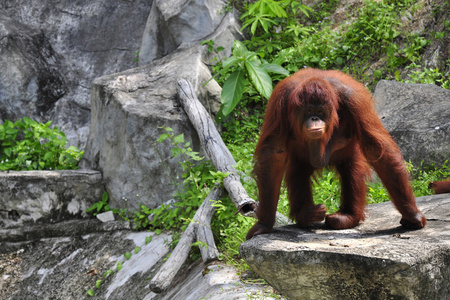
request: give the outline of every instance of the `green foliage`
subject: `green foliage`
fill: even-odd
[[[329,169],[323,171],[322,176],[317,176],[317,180],[313,180],[313,198],[316,204],[323,204],[327,207],[328,213],[332,213],[337,211],[339,209],[340,203],[341,189],[339,177],[334,170]]]
[[[215,48],[214,47],[215,44],[213,40],[205,40],[201,42],[201,45],[208,45],[208,52],[212,53],[213,52],[220,52],[224,50],[224,47],[220,46],[219,46]]]
[[[3,125],[0,125],[0,170],[46,170],[77,169],[77,165],[81,158],[84,152],[72,146],[66,148],[67,140],[63,132],[56,127],[50,129],[51,121],[43,124],[25,117],[13,123],[9,120],[5,120]]]
[[[239,245],[245,241],[245,236],[247,232],[254,223],[253,219],[245,217],[240,214],[236,214],[236,208],[230,201],[220,200],[215,203],[216,211],[211,225],[214,233],[218,240],[217,246],[220,250],[220,256],[230,262],[239,256]]]
[[[308,16],[308,11],[312,11],[310,8],[298,1],[290,0],[283,0],[279,1],[271,0],[257,0],[249,5],[246,12],[241,15],[241,17],[244,21],[242,29],[244,29],[249,26],[253,36],[257,35],[257,30],[261,33],[261,28],[266,33],[274,33],[272,27],[278,25],[285,25],[288,30],[294,31],[295,23],[294,18],[301,12]]]
[[[93,204],[93,205],[85,211],[88,213],[94,211],[93,214],[95,216],[99,213],[106,212],[110,210],[109,201],[109,196],[107,192],[105,191],[102,195],[102,200]],[[116,210],[115,210],[116,212],[118,211]]]
[[[157,141],[162,142],[168,140],[172,143],[173,148],[171,150],[172,158],[182,157],[180,163],[184,172],[182,176],[184,185],[182,189],[175,194],[176,203],[172,204],[161,204],[159,208],[151,209],[141,204],[139,211],[134,214],[135,228],[142,229],[150,227],[154,229],[163,229],[167,230],[176,228],[184,230],[188,222],[193,216],[214,185],[221,183],[228,174],[215,171],[209,160],[205,161],[203,157],[199,156],[198,152],[192,150],[190,143],[185,141],[183,134],[175,135],[170,127],[162,127],[164,133],[160,135]],[[151,223],[148,218],[152,214],[153,220]]]
[[[411,173],[413,177],[412,184],[416,196],[419,197],[429,195],[432,193],[428,187],[430,183],[434,181],[438,181],[450,178],[450,165],[448,159],[442,166],[426,165],[422,162],[420,166],[414,168],[410,162],[409,167]]]
[[[114,271],[110,269],[108,270],[107,271],[103,273],[103,278],[106,278],[111,275],[114,274]]]
[[[412,79],[404,81],[410,83],[415,83],[434,84],[438,85],[446,89],[450,89],[450,77],[448,73],[446,74],[440,72],[438,68],[432,69],[424,68],[420,65],[413,63],[405,69],[411,69],[413,72],[407,75]],[[448,67],[450,70],[450,58],[447,62]]]
[[[301,14],[285,5],[286,1],[258,1],[253,5],[249,5],[248,11],[243,14],[244,26],[253,27],[251,40],[243,41],[250,51],[256,52],[259,56],[271,61],[276,64],[280,64],[291,73],[296,71],[301,67],[312,67],[324,69],[343,68],[347,72],[353,72],[357,78],[364,79],[363,71],[376,61],[382,58],[386,69],[377,75],[379,79],[382,75],[420,59],[420,55],[428,41],[422,36],[401,31],[400,20],[405,11],[411,6],[412,1],[381,1],[367,0],[355,10],[347,23],[337,26],[329,21],[329,14],[336,8],[338,1],[331,0],[321,2],[311,14],[308,20],[317,22],[307,26],[302,25]],[[277,8],[272,10],[273,2],[278,3]],[[280,8],[286,11],[281,13]],[[265,20],[269,18],[272,22]]]
[[[110,269],[106,271],[102,274],[103,279],[96,280],[95,284],[96,288],[96,289],[100,289],[101,286],[104,282],[109,276],[114,274],[114,270]],[[124,262],[122,261],[117,261],[116,265],[116,269],[118,273],[123,267]],[[128,252],[124,253],[125,260],[129,260],[133,254],[132,252]],[[95,294],[94,290],[90,289],[89,289],[85,292],[90,296],[95,296]],[[138,254],[141,250],[141,247],[137,246],[133,249],[134,254]],[[150,236],[145,238],[145,245],[152,241],[151,240],[152,236]]]
[[[271,63],[261,60],[255,52],[249,51],[242,42],[235,40],[232,50],[233,55],[224,61],[222,66],[223,68],[222,72],[233,71],[224,82],[221,97],[222,104],[217,119],[221,120],[227,116],[236,106],[242,98],[246,85],[249,83],[257,90],[260,95],[269,100],[273,88],[272,79],[268,73],[280,74],[288,77],[289,72],[279,65]]]
[[[123,262],[122,261],[118,261],[116,265],[116,269],[118,273],[123,267]]]
[[[103,281],[101,280],[97,280],[96,283],[96,288],[99,289]]]

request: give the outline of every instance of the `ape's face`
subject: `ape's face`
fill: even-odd
[[[329,104],[317,101],[308,104],[303,110],[301,118],[302,120],[302,133],[306,136],[308,140],[314,140],[323,138],[329,130],[329,122],[331,115],[331,109]]]

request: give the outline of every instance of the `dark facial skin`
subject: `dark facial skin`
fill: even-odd
[[[304,120],[303,128],[303,132],[310,140],[320,139],[327,130],[327,121],[330,115],[329,110],[326,105],[318,103],[319,104],[308,104],[303,118]]]

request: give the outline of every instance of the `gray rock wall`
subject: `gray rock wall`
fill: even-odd
[[[212,111],[218,104],[217,100],[220,94],[220,88],[214,80],[203,87],[203,83],[207,81],[211,75],[202,61],[202,47],[197,46],[179,51],[153,62],[147,66],[99,78],[94,83],[92,97],[92,117],[90,133],[82,165],[83,167],[101,170],[112,206],[136,210],[140,202],[152,208],[172,198],[176,190],[182,189],[183,181],[181,177],[183,171],[179,163],[183,158],[171,159],[171,142],[159,143],[155,142],[164,131],[161,126],[171,127],[176,135],[183,133],[187,142],[190,142],[194,151],[201,151],[198,136],[176,98],[176,81],[184,77],[192,82],[205,105]]]
[[[10,61],[6,64],[10,69],[20,67],[16,72],[8,72],[8,75],[0,75],[0,95],[5,89],[14,97],[30,103],[39,102],[39,95],[47,95],[45,102],[50,104],[42,115],[39,110],[33,112],[25,111],[27,117],[34,118],[39,117],[45,121],[53,120],[55,125],[64,131],[72,144],[84,147],[88,135],[90,116],[90,90],[92,82],[96,77],[128,69],[137,66],[135,53],[139,50],[146,21],[153,1],[149,0],[126,1],[122,0],[113,1],[105,0],[82,1],[60,0],[37,1],[19,0],[0,0],[0,22],[6,16],[18,23],[17,31],[11,36],[15,39],[25,36],[32,31],[30,46],[22,49],[19,53],[26,64],[25,67],[18,66],[11,55],[1,58]],[[46,68],[52,71],[53,77],[38,70],[44,70],[42,60],[36,61],[39,57],[44,57],[47,64]],[[16,119],[17,114],[3,113],[0,118]],[[13,100],[9,97],[5,100],[0,99],[0,104],[7,105]],[[32,85],[36,77],[39,82],[47,80],[48,84]],[[42,40],[41,44],[33,42],[38,38]],[[34,57],[34,61],[23,58]],[[49,97],[54,93],[56,97]],[[8,76],[9,80],[4,79]]]
[[[26,116],[33,116],[37,122],[46,122],[56,102],[66,94],[68,89],[63,75],[57,67],[60,62],[58,56],[53,49],[47,38],[42,31],[9,18],[5,12],[0,11],[0,120],[10,119],[14,121]]]
[[[210,1],[198,0],[156,0],[153,4],[146,26],[139,55],[139,64],[144,65],[175,51],[182,43],[196,41],[200,41],[215,31],[224,18],[224,7],[227,1],[219,0]]]
[[[450,160],[450,91],[432,84],[408,84],[391,81],[382,80],[377,84],[374,95],[376,106],[383,124],[393,137],[399,146],[406,160],[411,160],[415,166],[420,166],[422,159],[427,165],[433,163],[440,167],[446,160]]]

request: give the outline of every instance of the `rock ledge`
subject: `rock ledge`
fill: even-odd
[[[240,252],[245,261],[262,277],[270,283],[274,288],[288,299],[445,299],[450,293],[450,194],[417,198],[418,205],[428,218],[427,228],[415,231],[406,231],[399,226],[400,215],[390,202],[368,206],[368,217],[364,223],[354,229],[337,231],[328,229],[323,223],[306,230],[297,229],[294,225],[276,228],[271,234],[257,236],[241,245]]]

